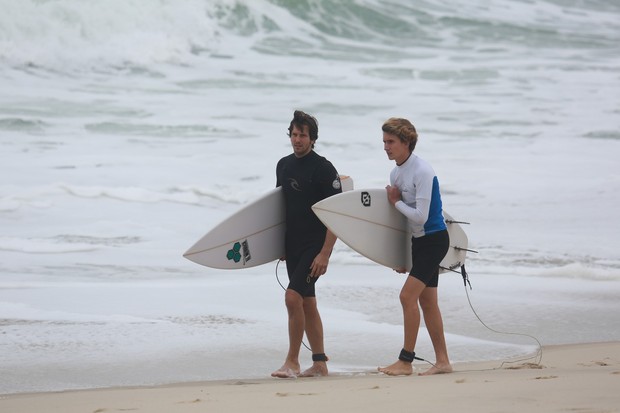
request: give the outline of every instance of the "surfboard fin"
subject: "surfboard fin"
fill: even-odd
[[[467,222],[454,220],[448,219],[444,221],[449,224],[455,223],[456,224],[465,224],[469,225],[471,223]]]
[[[457,250],[470,252],[474,253],[478,253],[478,251],[470,249],[458,247],[459,246],[455,246],[452,248],[455,248]]]

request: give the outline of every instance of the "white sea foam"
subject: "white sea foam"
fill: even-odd
[[[445,210],[466,225],[472,249],[466,264],[473,288],[467,297],[460,274],[442,274],[440,293],[451,357],[455,362],[528,356],[536,352],[536,343],[526,336],[502,335],[487,330],[470,310],[468,297],[481,318],[493,329],[534,335],[546,344],[619,339],[620,258],[616,242],[620,221],[614,215],[620,200],[619,122],[620,10],[614,2],[596,1],[580,3],[556,0],[471,2],[465,0],[439,1],[325,0],[306,2],[199,0],[144,2],[136,1],[0,1],[0,343],[2,379],[0,393],[264,376],[281,364],[287,344],[285,309],[274,263],[232,273],[199,266],[182,258],[182,253],[215,224],[241,206],[274,188],[276,161],[291,151],[286,131],[294,108],[316,114],[320,127],[317,151],[332,161],[341,173],[353,176],[356,188],[385,187],[392,165],[382,152],[380,124],[391,115],[411,118],[420,132],[417,154],[431,162],[439,177]],[[398,296],[403,277],[369,262],[339,242],[318,289],[332,371],[360,372],[391,361],[402,344],[402,319]],[[423,331],[416,352],[432,360],[432,345]],[[285,265],[280,264],[277,275],[285,283]]]

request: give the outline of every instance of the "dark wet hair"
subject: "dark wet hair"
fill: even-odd
[[[299,110],[294,110],[294,116],[290,123],[288,130],[288,135],[290,138],[293,128],[296,127],[301,130],[303,130],[303,125],[308,126],[308,130],[310,138],[310,140],[315,141],[318,139],[318,121],[312,116],[304,112]]]

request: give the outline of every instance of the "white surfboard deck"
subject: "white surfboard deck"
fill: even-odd
[[[238,269],[258,266],[279,259],[285,255],[284,243],[285,229],[285,204],[282,189],[278,187],[273,189],[254,201],[242,207],[210,230],[182,255],[193,262],[209,267],[220,269]],[[353,179],[347,176],[341,176],[342,190],[353,190]]]
[[[411,233],[408,228],[406,217],[388,202],[386,189],[360,189],[336,195],[325,199],[312,206],[313,210],[322,222],[344,243],[357,252],[375,262],[393,269],[403,268],[408,272],[411,268]],[[450,248],[440,265],[440,272],[458,270],[465,262],[468,243],[467,235],[459,224],[455,222],[447,212],[443,211],[450,239]]]

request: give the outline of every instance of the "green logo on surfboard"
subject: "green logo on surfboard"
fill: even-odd
[[[227,251],[227,259],[232,260],[236,263],[240,262],[243,257],[243,264],[249,261],[251,257],[248,246],[247,240],[241,242],[235,242],[230,250]]]

